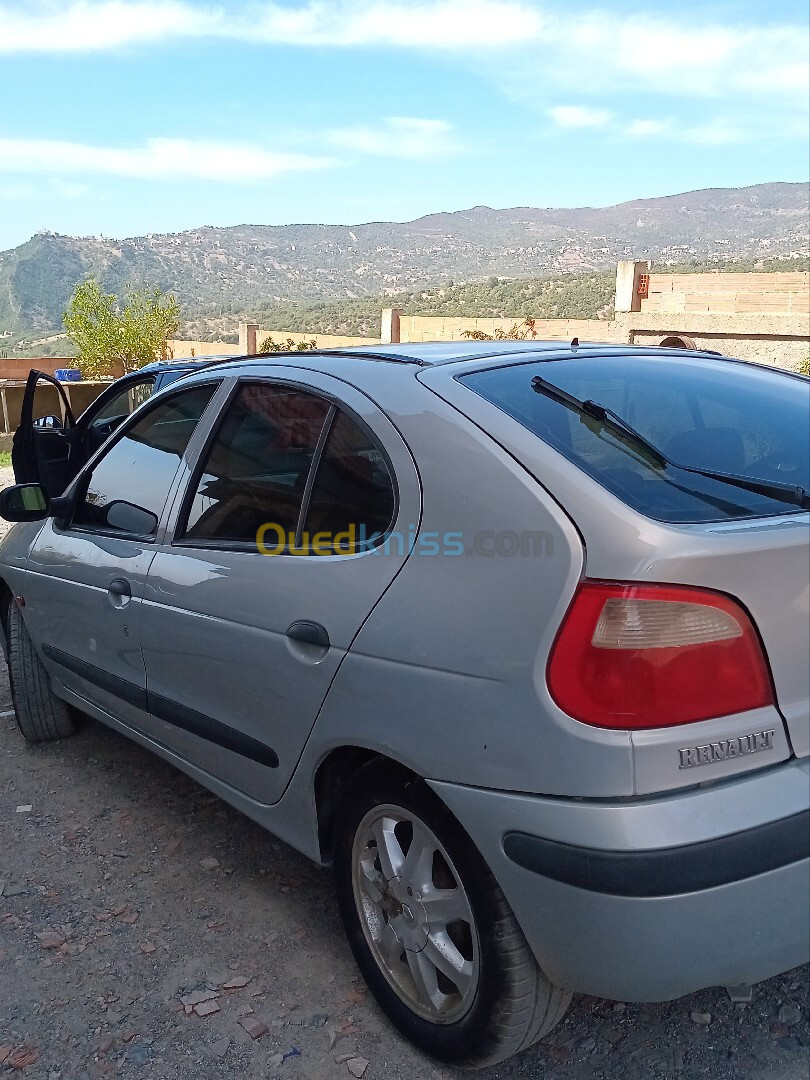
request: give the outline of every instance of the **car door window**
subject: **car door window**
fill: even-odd
[[[92,416],[90,423],[92,427],[103,425],[128,416],[151,396],[154,385],[154,378],[150,377],[140,382],[131,383],[108,399]]]
[[[276,553],[294,548],[301,553],[319,554],[348,553],[374,542],[391,526],[395,504],[394,484],[387,458],[365,427],[325,398],[299,389],[270,383],[243,386],[229,408],[197,478],[190,487],[185,526],[178,534],[184,542],[237,545],[253,550]]]
[[[196,427],[218,384],[206,384],[183,391],[157,403],[137,422],[130,426],[96,464],[86,481],[84,495],[73,516],[72,525],[76,528],[146,537],[153,536],[181,458]]]
[[[137,382],[131,382],[101,402],[90,406],[86,415],[80,420],[80,426],[85,429],[86,459],[93,454],[110,435],[124,423],[135,409],[148,400],[154,389],[155,379],[151,376]]]
[[[242,385],[227,411],[196,481],[183,535],[189,540],[241,543],[255,548],[257,531],[269,522],[287,538],[296,534],[308,475],[326,421],[332,410],[329,400],[298,389],[270,383]]]
[[[367,431],[345,413],[339,412],[335,417],[316,472],[304,524],[304,532],[311,543],[325,544],[338,551],[347,546],[351,551],[377,540],[390,528],[394,514],[395,496],[390,467],[382,451]]]

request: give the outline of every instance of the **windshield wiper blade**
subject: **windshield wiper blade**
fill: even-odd
[[[542,378],[536,375],[532,380],[532,389],[609,428],[621,441],[630,443],[634,449],[643,451],[648,456],[653,458],[657,467],[664,468],[671,463],[659,449],[631,426],[627,421],[611,410],[591,400],[581,400]]]
[[[797,506],[805,510],[810,510],[810,496],[805,489],[801,487],[773,481],[769,481],[733,474],[729,474],[682,465],[670,461],[670,465],[680,470],[699,475],[768,497],[778,501],[783,501]]]
[[[654,460],[658,468],[674,468],[794,505],[806,510],[810,509],[810,497],[803,487],[714,471],[680,464],[671,460],[657,447],[618,414],[590,399],[581,400],[536,375],[532,380],[532,389],[609,428],[616,437]]]

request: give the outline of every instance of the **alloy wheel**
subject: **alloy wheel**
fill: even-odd
[[[377,965],[399,998],[416,1014],[438,1025],[458,1022],[473,1006],[479,982],[480,948],[471,903],[449,855],[431,828],[413,813],[395,805],[375,806],[361,821],[355,834],[352,852],[352,881],[354,898],[365,938]]]

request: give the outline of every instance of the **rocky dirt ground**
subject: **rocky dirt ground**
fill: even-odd
[[[74,739],[40,747],[26,747],[15,727],[4,664],[0,673],[0,1073],[49,1080],[93,1080],[106,1076],[167,1080],[214,1080],[220,1078],[315,1080],[437,1080],[461,1075],[424,1059],[393,1031],[366,992],[344,941],[334,905],[330,877],[168,765],[116,734],[88,720]],[[808,1080],[808,968],[801,968],[756,987],[751,1005],[734,1005],[722,989],[710,989],[673,1003],[641,1006],[577,997],[565,1021],[545,1040],[518,1058],[480,1074],[488,1080]]]

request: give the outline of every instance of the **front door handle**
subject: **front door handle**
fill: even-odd
[[[288,638],[303,643],[326,648],[330,648],[330,640],[326,629],[319,623],[306,620],[299,620],[291,624],[286,632]]]
[[[108,584],[108,593],[112,601],[118,606],[123,606],[130,600],[132,595],[130,583],[126,579],[120,578],[115,578]]]

